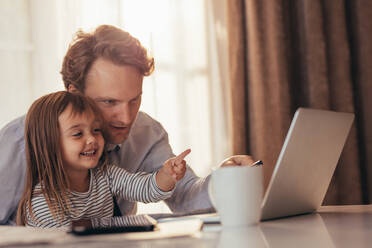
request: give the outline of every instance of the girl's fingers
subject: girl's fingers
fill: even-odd
[[[182,160],[180,163],[176,164],[174,164],[173,169],[175,172],[179,173],[186,168],[186,161]]]
[[[186,169],[186,163],[183,159],[180,164],[173,166],[173,173],[175,173],[176,177],[177,181],[178,180],[182,179],[185,173]]]
[[[183,161],[186,156],[191,152],[191,149],[188,149],[186,150],[174,158],[173,162],[175,163],[173,164],[178,164],[182,161]]]
[[[179,173],[177,173],[177,180],[179,180],[183,178],[185,174],[186,170],[186,167],[185,167],[181,168],[181,169]]]

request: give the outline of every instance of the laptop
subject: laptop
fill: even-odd
[[[346,140],[354,119],[354,114],[312,109],[300,108],[296,111],[294,116],[275,167],[269,184],[263,199],[262,206],[261,220],[266,220],[270,219],[314,212],[320,207],[326,193]]]
[[[266,220],[297,215],[311,213],[317,210],[321,205],[326,193],[333,174],[339,159],[354,119],[354,114],[303,108],[299,108],[295,113],[274,169],[270,182],[263,199],[262,205],[261,220]],[[190,213],[172,216],[160,216],[161,221],[175,220],[184,215],[184,218],[199,218],[206,224],[215,224],[220,222],[218,213],[211,213],[215,211],[211,207],[210,209],[200,210],[200,213]]]

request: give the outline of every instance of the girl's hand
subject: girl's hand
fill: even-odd
[[[186,170],[186,161],[183,159],[192,151],[189,149],[187,149],[176,157],[168,159],[163,165],[163,166],[158,172],[156,176],[156,181],[159,188],[163,191],[169,191],[173,189],[177,181],[181,180],[185,174]]]

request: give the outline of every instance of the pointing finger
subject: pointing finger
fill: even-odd
[[[188,149],[186,150],[174,158],[174,163],[178,163],[177,164],[181,162],[191,151],[191,149]]]

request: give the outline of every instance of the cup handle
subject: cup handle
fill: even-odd
[[[214,208],[216,208],[216,204],[214,196],[214,195],[213,191],[214,193],[212,179],[211,177],[208,184],[208,192],[209,198]]]

